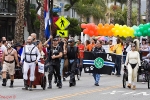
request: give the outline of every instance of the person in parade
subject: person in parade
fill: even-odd
[[[143,38],[142,40],[142,44],[140,46],[140,50],[143,51],[148,51],[148,45],[146,43],[146,39]]]
[[[117,38],[117,43],[114,47],[113,49],[113,53],[117,54],[116,55],[116,61],[115,66],[113,70],[113,73],[115,73],[115,68],[116,70],[116,74],[119,78],[121,75],[120,71],[121,73],[121,61],[123,50],[123,44],[121,39],[119,38]]]
[[[84,48],[85,50],[84,44],[81,43],[81,39],[78,39],[77,43],[78,51],[79,49],[78,61],[78,65],[80,69],[80,75],[81,75],[83,63],[84,53]]]
[[[7,72],[8,70],[8,74],[10,75],[10,80],[11,80],[10,84],[10,88],[14,87],[13,86],[14,81],[15,67],[16,66],[20,67],[19,66],[19,64],[17,52],[16,50],[12,48],[11,43],[8,42],[7,45],[7,49],[3,52],[2,59],[2,66],[3,64],[2,75],[3,81],[2,86],[6,86],[6,82],[7,78],[6,80]],[[15,60],[16,62],[17,65],[15,65]]]
[[[102,41],[98,40],[97,41],[95,46],[92,50],[92,52],[97,53],[105,53],[105,50],[102,46]],[[100,74],[96,73],[93,73],[94,81],[95,79],[95,84],[93,85],[98,86],[99,86]]]
[[[1,38],[0,41],[0,74],[1,76],[2,64],[2,56],[3,52],[7,49],[3,44],[2,42],[3,42]]]
[[[91,52],[92,50],[95,46],[95,39],[93,38],[92,37],[91,42],[88,46],[87,44],[86,50]]]
[[[75,86],[76,84],[75,75],[75,71],[77,66],[78,52],[78,47],[77,47],[74,45],[75,43],[74,39],[70,39],[68,40],[68,44],[69,46],[67,48],[67,55],[69,63],[68,69],[70,74],[70,79],[69,84],[70,88],[71,86]]]
[[[64,41],[62,41],[60,36],[58,35],[55,37],[58,38],[58,42],[60,43],[58,43],[61,48],[63,51],[63,55],[61,59],[60,66],[60,72],[61,78],[63,76],[63,72],[64,64],[64,53],[65,55],[67,51],[66,50],[64,43]]]
[[[89,39],[88,41],[87,39],[85,42],[85,51],[88,51],[88,46],[90,43]]]
[[[68,44],[66,39],[64,39],[64,48],[66,51],[66,53],[65,51],[63,57],[64,55],[64,62],[63,75],[63,81],[66,81],[66,76],[67,78],[66,74],[68,71],[68,62],[67,53],[67,48]]]
[[[137,75],[139,67],[140,66],[141,66],[140,56],[138,50],[137,52],[136,48],[138,44],[133,43],[132,45],[131,43],[131,49],[132,47],[131,52],[130,50],[127,54],[125,65],[126,68],[127,66],[128,72],[128,81],[129,85],[128,83],[128,88],[131,88],[131,86],[134,91],[136,88],[136,83],[135,83],[137,80]],[[132,86],[133,84],[133,88]]]
[[[50,40],[52,40],[52,44],[48,46],[50,47],[48,47],[49,55],[48,53],[50,65],[47,67],[49,67],[49,71],[48,78],[49,84],[48,89],[51,89],[52,87],[52,81],[53,73],[55,75],[55,80],[59,79],[58,80],[57,83],[57,87],[60,88],[62,88],[62,84],[60,72],[60,59],[63,55],[63,51],[61,47],[59,45],[58,38],[54,38],[54,40],[52,36],[50,36],[48,40],[43,44],[46,45],[47,45]],[[55,71],[56,72],[56,76],[54,73]]]
[[[62,88],[62,84],[60,70],[60,59],[63,55],[62,51],[63,53],[63,51],[61,47],[59,46],[58,42],[58,38],[54,38],[53,41],[52,48],[50,48],[50,52],[51,56],[50,63],[51,64],[49,68],[51,69],[49,69],[50,71],[48,76],[49,84],[49,88],[48,86],[49,89],[52,88],[52,77],[54,70],[56,71],[56,75],[58,80],[57,82],[57,86],[60,88]]]
[[[18,59],[20,63],[21,58],[22,50],[23,52],[23,47],[20,43],[16,43],[14,46],[14,49],[16,49],[18,55]]]
[[[114,45],[112,44],[112,40],[109,40],[109,44],[108,42],[109,46],[109,53],[113,53],[113,49]]]
[[[33,39],[33,43],[34,45],[37,41],[37,40],[36,36],[37,38],[36,33],[32,33],[31,36]]]
[[[39,51],[37,47],[33,44],[32,45],[33,39],[30,35],[27,40],[27,44],[24,46],[23,51],[21,56],[21,60],[20,63],[23,64],[23,74],[24,84],[25,88],[21,88],[24,90],[28,90],[28,87],[27,82],[28,78],[27,74],[30,67],[30,80],[29,91],[32,91],[32,85],[35,77],[34,76],[36,64],[38,64],[38,62],[40,58],[40,56],[41,56]]]
[[[35,75],[34,73],[35,77],[34,80],[34,84],[40,84],[41,82],[41,80],[40,80],[43,75],[43,73],[39,73],[38,71],[39,67],[38,63],[39,65],[39,63],[44,64],[45,60],[45,52],[44,54],[43,49],[42,42],[39,40],[35,41],[38,43],[36,44],[40,54],[40,58],[37,65],[36,64],[35,71]],[[36,88],[36,85],[32,85],[33,88]]]

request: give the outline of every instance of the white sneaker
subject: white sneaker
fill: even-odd
[[[113,75],[116,73],[112,72],[112,76]]]
[[[145,82],[142,82],[142,84],[145,84]]]

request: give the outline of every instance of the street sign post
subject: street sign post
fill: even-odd
[[[68,37],[68,30],[57,30],[57,35],[59,35],[59,36],[64,38],[67,37]]]
[[[61,17],[54,23],[62,30],[66,29],[70,24],[70,22],[63,16]]]
[[[53,12],[61,12],[61,8],[53,8]]]

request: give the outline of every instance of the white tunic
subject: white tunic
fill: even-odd
[[[21,60],[22,62],[25,58],[26,56],[26,60],[29,62],[34,61],[38,60],[37,61],[39,60],[41,55],[40,54],[39,50],[38,49],[35,45],[31,44],[32,45],[25,45],[25,48],[24,46],[23,51],[21,56]],[[24,54],[26,53],[31,54],[37,54],[35,55],[30,55],[32,56]],[[33,47],[34,47],[33,51],[32,49]],[[32,52],[30,51],[32,50]],[[37,56],[36,57],[36,55],[37,55]],[[32,60],[31,61],[31,59],[32,59]]]
[[[128,63],[133,64],[139,63],[138,64],[138,66],[141,66],[140,55],[139,57],[139,52],[135,51],[129,51],[127,54],[125,65],[126,67]]]

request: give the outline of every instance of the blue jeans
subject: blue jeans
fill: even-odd
[[[61,59],[60,66],[60,75],[62,76],[64,65],[64,59]]]
[[[78,59],[77,62],[79,68],[80,66],[80,72],[82,72],[83,64],[83,59]],[[81,66],[80,64],[81,62]]]
[[[123,63],[125,63],[126,59],[126,55],[123,55]]]
[[[121,72],[121,60],[122,56],[120,55],[116,55],[115,66],[117,73],[115,74],[120,75],[121,75],[120,70]]]
[[[113,72],[115,73],[115,69],[117,73],[115,74],[118,75],[122,75],[120,74],[121,68],[121,62],[122,56],[120,55],[116,55],[115,64],[115,65],[112,71]]]
[[[100,74],[93,73],[94,81],[95,79],[95,84],[99,84],[100,76]]]

